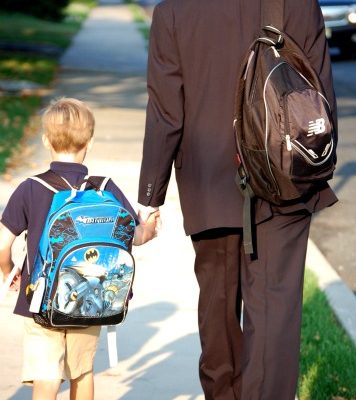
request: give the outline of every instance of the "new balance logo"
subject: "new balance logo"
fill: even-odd
[[[317,135],[325,132],[326,131],[325,120],[324,118],[319,118],[321,119],[317,119],[314,121],[309,121],[308,135],[307,136]]]

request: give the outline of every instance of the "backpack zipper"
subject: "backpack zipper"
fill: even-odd
[[[266,118],[265,135],[265,141],[264,145],[266,154],[266,158],[269,171],[270,175],[272,178],[276,189],[278,194],[280,195],[279,187],[272,171],[271,162],[270,164],[268,149],[268,128],[269,124],[268,109],[266,98],[266,88],[271,76],[277,68],[284,64],[288,64],[284,61],[283,61],[278,64],[272,69],[267,77],[264,85],[263,96],[264,101]]]
[[[296,139],[292,141],[290,133],[289,117],[287,101],[288,92],[287,94],[283,96],[283,108],[285,119],[285,128],[286,134],[284,135],[287,149],[288,151],[292,151],[293,147],[307,162],[307,163],[313,166],[319,166],[325,163],[329,158],[332,153],[333,147],[333,138],[331,134],[331,140],[324,150],[322,156],[325,156],[329,151],[329,155],[325,159],[320,162],[313,162],[308,156],[308,155],[315,159],[320,158],[312,149],[308,149],[304,146]],[[313,86],[309,87],[314,90],[325,100],[325,97],[320,94]],[[309,81],[304,78],[306,82],[310,85]],[[298,146],[294,144],[297,142]],[[326,100],[328,107],[329,105]],[[303,153],[302,148],[304,151]]]
[[[308,154],[315,158],[298,140],[294,140],[301,148],[300,148],[296,145],[293,143],[291,143],[293,148],[307,161],[307,163],[313,166],[320,166],[324,164],[330,158],[334,146],[334,142],[332,137],[330,142],[326,147],[326,148],[323,153],[324,154],[326,150],[330,153],[328,155],[325,159],[320,162],[314,162],[306,155]],[[305,152],[300,149],[304,149],[306,151]]]
[[[285,118],[285,133],[284,137],[286,144],[287,149],[289,152],[292,151],[291,139],[290,132],[289,118],[287,102],[286,96],[283,96],[283,107]]]

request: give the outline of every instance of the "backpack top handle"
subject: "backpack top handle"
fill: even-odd
[[[80,185],[80,190],[85,190],[89,188],[96,190],[98,192],[102,192],[105,188],[107,184],[110,179],[109,177],[95,176],[86,176],[81,186]]]

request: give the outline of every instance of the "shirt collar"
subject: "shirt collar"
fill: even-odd
[[[67,162],[53,161],[50,165],[50,169],[57,173],[68,173],[72,172],[77,173],[82,173],[85,175],[89,174],[88,173],[88,169],[85,165],[78,163],[71,162]]]

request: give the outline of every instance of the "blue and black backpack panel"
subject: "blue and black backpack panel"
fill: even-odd
[[[81,327],[95,325],[113,325],[122,322],[126,315],[134,276],[135,266],[131,251],[136,224],[134,218],[115,197],[112,193],[104,190],[108,179],[101,177],[90,177],[79,189],[72,187],[60,177],[55,175],[51,170],[42,175],[32,178],[54,192],[52,203],[45,223],[27,291],[27,299],[31,302],[40,280],[45,282],[42,300],[38,311],[33,314],[35,321],[44,326],[53,327]]]

